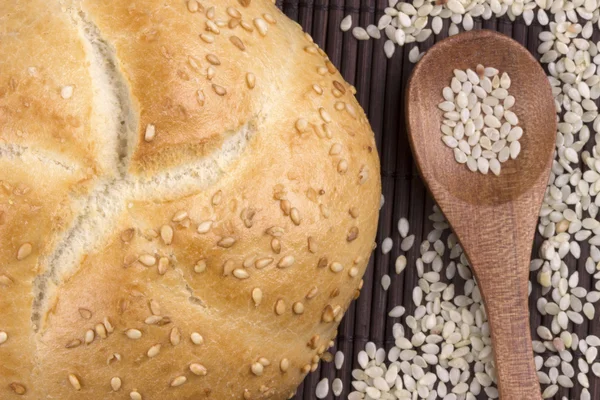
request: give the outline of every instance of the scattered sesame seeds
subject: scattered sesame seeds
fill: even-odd
[[[303,133],[307,131],[308,127],[308,121],[307,121],[304,119],[298,119],[295,125],[296,128],[299,133]]]
[[[72,374],[68,374],[68,379],[73,388],[77,391],[81,390],[81,384],[79,380],[76,375]]]
[[[197,363],[194,363],[190,364],[189,368],[192,373],[198,376],[206,376],[207,374],[207,368],[202,365]]]
[[[204,339],[203,338],[199,333],[195,332],[193,332],[190,337],[191,341],[196,345],[201,345],[204,343]]]
[[[8,339],[8,334],[4,331],[0,331],[0,345],[6,343],[6,342]]]
[[[230,248],[235,244],[236,240],[235,238],[231,237],[225,237],[223,238],[217,242],[217,245],[220,247],[226,248]]]
[[[168,258],[166,257],[162,257],[159,259],[158,266],[158,272],[160,275],[164,275],[167,271],[170,263]]]
[[[290,211],[290,217],[293,223],[298,226],[299,225],[300,225],[302,218],[301,218],[299,210],[296,208],[292,208]]]
[[[282,315],[286,310],[286,305],[284,300],[282,299],[278,299],[275,304],[274,309],[276,314],[278,315]]]
[[[15,382],[14,382],[9,385],[10,387],[13,391],[14,392],[19,395],[22,395],[26,393],[26,388],[22,384]]]
[[[282,258],[281,259],[278,263],[277,266],[280,268],[286,268],[290,267],[294,264],[295,260],[295,259],[293,256],[289,255]]]
[[[299,302],[295,302],[293,305],[292,309],[294,313],[299,315],[304,313],[304,307],[303,303]]]
[[[152,142],[154,139],[156,135],[156,130],[155,125],[151,124],[147,124],[144,138],[146,142]]]
[[[19,248],[17,252],[17,260],[21,261],[27,258],[32,252],[32,247],[31,243],[23,243]]]
[[[254,303],[257,308],[260,304],[261,304],[263,296],[263,292],[262,291],[260,288],[254,288],[252,291],[251,296]]]
[[[339,272],[343,271],[344,268],[342,264],[338,262],[332,262],[330,266],[330,270],[335,273],[339,273]]]
[[[93,342],[95,338],[95,331],[91,329],[88,329],[84,335],[84,340],[86,344],[89,344]]]
[[[182,385],[187,382],[187,378],[184,376],[178,376],[171,381],[170,386],[173,387],[177,387]]]
[[[60,94],[63,99],[69,99],[73,96],[74,90],[73,86],[64,86],[61,90]]]
[[[173,222],[181,222],[188,218],[188,215],[187,211],[182,210],[178,210],[174,215],[172,219]]]
[[[140,339],[142,336],[142,332],[136,329],[128,329],[125,333],[128,338],[135,340]]]
[[[266,22],[261,18],[255,18],[253,21],[254,25],[261,36],[266,36],[268,30],[268,26]]]
[[[347,239],[347,242],[351,242],[355,240],[358,236],[359,231],[358,228],[359,227],[354,226],[353,228],[352,226],[348,232],[346,239]]]
[[[261,376],[262,375],[264,371],[264,367],[261,363],[257,362],[256,362],[251,365],[251,371],[254,375],[259,376]]]
[[[245,269],[234,269],[233,272],[233,276],[241,280],[247,279],[251,276],[250,275]]]
[[[179,329],[177,328],[173,328],[170,333],[169,339],[171,344],[174,346],[178,345],[180,343],[181,339],[181,334]]]
[[[132,391],[131,393],[130,391],[130,399],[133,400],[142,400],[142,397],[140,393],[136,391]]]
[[[91,319],[92,315],[92,313],[90,310],[82,308],[79,308],[78,311],[81,317],[88,320]]]
[[[359,272],[359,269],[356,267],[352,267],[351,269],[350,267],[349,273],[348,271],[349,276],[353,278],[357,276]]]
[[[119,391],[122,385],[122,382],[120,378],[118,377],[114,377],[112,378],[111,379],[110,384],[113,391]]]
[[[205,271],[207,266],[206,261],[203,259],[202,259],[198,261],[194,267],[194,272],[197,273],[201,273]]]
[[[274,260],[275,259],[271,258],[267,257],[268,258],[261,258],[256,261],[255,266],[258,269],[262,269],[266,267],[271,264]]]
[[[216,94],[217,94],[220,96],[224,96],[227,94],[227,90],[223,87],[216,84],[212,84],[212,87]]]
[[[163,225],[160,230],[160,235],[163,241],[166,245],[170,245],[172,243],[174,234],[173,228],[169,225]]]
[[[253,89],[255,88],[256,82],[256,78],[254,74],[252,73],[247,73],[246,76],[246,81],[248,88]]]
[[[148,254],[143,254],[145,255],[141,255],[138,259],[142,264],[148,267],[154,266],[156,263],[156,257],[153,256]]]
[[[199,5],[197,1],[195,0],[188,0],[187,5],[188,11],[192,13],[194,13],[198,12],[199,9]]]
[[[156,357],[160,352],[161,348],[161,344],[156,344],[152,346],[151,346],[149,350],[147,352],[147,356],[150,358]]]

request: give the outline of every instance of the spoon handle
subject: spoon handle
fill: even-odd
[[[541,400],[540,388],[533,359],[532,342],[531,342],[527,293],[528,289],[527,282],[511,274],[501,274],[495,279],[486,279],[481,287],[485,300],[485,304],[492,335],[492,341],[495,354],[495,363],[499,389],[501,399],[508,400],[516,399],[523,400]]]

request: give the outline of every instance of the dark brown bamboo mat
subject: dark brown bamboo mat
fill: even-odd
[[[396,305],[403,305],[409,314],[415,310],[411,297],[412,290],[417,284],[418,279],[414,266],[419,250],[419,244],[434,227],[428,218],[434,204],[419,177],[410,152],[404,120],[404,91],[413,66],[408,59],[408,53],[416,44],[422,52],[446,36],[449,20],[444,20],[444,28],[439,35],[432,35],[425,43],[411,44],[396,49],[394,57],[388,61],[383,52],[384,40],[356,41],[349,32],[344,33],[339,29],[340,21],[350,13],[354,23],[364,27],[377,21],[388,4],[388,0],[277,0],[276,4],[292,19],[298,22],[326,52],[348,82],[356,86],[358,99],[368,116],[375,135],[381,160],[382,190],[386,200],[380,215],[377,243],[390,236],[394,241],[394,249],[385,256],[378,249],[374,253],[364,278],[364,286],[360,298],[351,305],[340,326],[336,346],[329,351],[333,354],[339,350],[345,354],[345,361],[341,370],[337,371],[332,363],[322,363],[316,372],[309,374],[293,399],[300,400],[316,399],[315,388],[318,382],[325,377],[331,382],[340,377],[344,384],[344,390],[339,399],[345,399],[352,390],[351,370],[357,367],[357,355],[369,341],[388,350],[394,343],[392,332],[393,321],[387,317],[387,312]],[[538,36],[543,28],[535,23],[527,28],[522,19],[512,23],[508,18],[493,18],[487,21],[475,18],[475,29],[493,29],[510,36],[525,46],[537,58]],[[407,254],[408,266],[400,276],[395,274],[394,261],[400,253],[397,223],[402,216],[410,221],[410,233],[416,235],[415,245]],[[590,251],[587,243],[581,243],[581,256],[578,261],[569,255],[564,259],[571,270],[578,269],[580,276],[580,286],[590,290],[595,282],[583,267]],[[550,319],[537,313],[535,301],[542,290],[535,283],[530,302],[532,327],[542,323],[549,327]],[[600,320],[589,321],[572,329],[581,338],[593,333],[600,336]],[[554,399],[579,399],[581,388],[575,376],[573,389],[560,389]],[[591,399],[600,399],[600,380],[589,373]],[[392,284],[386,293],[379,282],[385,273],[391,277]],[[542,243],[540,236],[535,239],[535,250]],[[600,32],[595,31],[593,40],[600,41]],[[457,291],[461,290],[462,280],[456,279]],[[591,152],[593,140],[589,141],[586,148]],[[327,399],[335,399],[330,389]],[[575,358],[582,355],[575,353]]]

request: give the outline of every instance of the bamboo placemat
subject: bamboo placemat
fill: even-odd
[[[364,277],[364,286],[360,298],[351,305],[340,326],[336,346],[329,351],[333,354],[339,350],[345,354],[345,361],[341,370],[337,371],[332,363],[322,363],[318,370],[308,376],[298,389],[295,400],[315,400],[315,387],[322,378],[329,378],[330,383],[336,378],[341,378],[345,388],[339,399],[346,399],[351,390],[351,371],[357,367],[357,355],[369,341],[387,349],[394,345],[392,330],[393,321],[387,317],[387,312],[396,305],[403,305],[409,315],[415,310],[411,296],[418,279],[413,263],[419,255],[419,245],[433,228],[428,218],[434,204],[419,177],[410,152],[404,118],[404,91],[413,66],[408,59],[408,52],[417,44],[422,52],[446,36],[449,20],[444,20],[444,28],[439,35],[433,35],[424,43],[412,43],[396,50],[394,57],[388,61],[383,52],[384,40],[356,41],[349,32],[343,33],[339,27],[341,20],[350,13],[354,23],[364,27],[377,21],[388,4],[388,0],[277,0],[276,4],[292,19],[298,22],[326,52],[348,82],[356,86],[358,100],[367,114],[374,132],[381,160],[382,187],[385,203],[380,214],[377,243],[390,236],[394,241],[394,249],[385,256],[376,249]],[[510,36],[525,46],[538,59],[537,47],[540,43],[538,35],[544,29],[535,23],[528,27],[521,18],[513,23],[507,18],[493,18],[489,20],[475,19],[475,29],[489,29],[498,31]],[[402,216],[410,221],[410,233],[416,235],[415,246],[407,253],[408,265],[402,275],[396,275],[393,262],[400,253],[397,223]],[[584,265],[589,253],[589,245],[581,242],[581,256],[578,261],[569,254],[564,260],[571,270],[578,269],[580,278],[579,285],[589,290],[593,288],[592,278],[585,270]],[[538,314],[535,302],[541,292],[540,285],[534,284],[530,304],[532,326],[536,327],[541,323],[549,327],[551,319]],[[593,333],[600,336],[600,320],[596,319],[577,326],[572,330],[581,338]],[[582,388],[574,378],[575,386],[571,389],[560,388],[554,399],[578,399]],[[589,373],[591,399],[600,399],[600,381]],[[380,285],[381,277],[387,273],[393,280],[387,292]],[[543,242],[539,235],[535,239],[535,249]],[[600,32],[595,30],[593,40],[600,41]],[[591,152],[594,140],[590,140],[585,147]],[[457,291],[465,282],[457,278]],[[326,399],[334,399],[331,389]],[[575,358],[582,356],[575,351]],[[449,261],[446,254],[445,266]]]

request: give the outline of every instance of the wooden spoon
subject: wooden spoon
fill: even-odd
[[[549,177],[556,132],[555,108],[550,86],[545,73],[540,65],[525,48],[511,38],[491,31],[479,30],[457,35],[441,41],[429,50],[415,67],[408,86],[406,104],[409,137],[415,160],[425,183],[456,234],[468,258],[482,293],[491,329],[500,397],[505,400],[542,399],[533,359],[528,307],[528,283],[530,255],[540,207]],[[512,110],[517,114],[524,133],[520,141],[522,149],[517,159],[504,162],[499,176],[469,171],[466,166],[455,162],[453,151],[443,143],[440,128],[443,112],[436,106],[443,101],[442,89],[450,84],[454,69],[475,69],[478,64],[496,68],[501,72],[507,72],[512,80],[509,92],[517,100]]]

